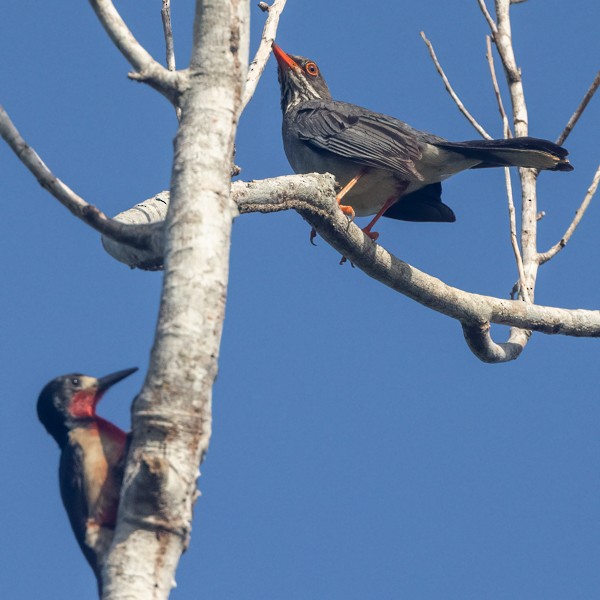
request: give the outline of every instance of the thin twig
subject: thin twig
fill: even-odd
[[[519,245],[517,235],[516,215],[515,210],[510,172],[510,168],[504,168],[505,177],[509,218],[510,237],[518,272],[520,294],[523,300],[527,302],[531,301],[526,284],[522,256]],[[502,120],[504,137],[508,138],[512,137],[509,121],[503,104],[495,69],[491,41],[489,34],[486,38],[486,54],[495,95],[498,107]]]
[[[148,249],[152,242],[152,233],[157,229],[150,225],[126,225],[110,219],[102,212],[94,206],[85,201],[52,173],[32,147],[27,144],[18,131],[2,106],[0,106],[0,135],[10,147],[19,159],[37,179],[41,186],[47,190],[73,214],[99,232],[113,239],[140,249]]]
[[[168,70],[172,72],[176,71],[176,64],[174,46],[174,41],[172,27],[170,8],[170,0],[162,0],[161,18],[162,18],[164,36],[165,40],[166,60]],[[178,121],[181,121],[181,107],[175,105],[175,110]]]
[[[134,80],[146,82],[159,91],[172,102],[176,102],[182,82],[181,73],[171,72],[154,59],[136,39],[123,20],[111,0],[89,0],[91,5],[102,25],[115,45],[136,71],[128,76]]]
[[[496,22],[492,20],[486,8],[484,0],[480,0],[479,5],[491,29],[494,42],[501,60],[507,82],[512,108],[514,131],[516,136],[526,136],[528,128],[528,115],[520,71],[517,65],[512,43],[509,0],[495,0]],[[535,183],[536,179],[532,170],[520,169],[522,206],[521,211],[520,259],[516,258],[519,280],[520,295],[526,306],[531,306],[534,300],[537,265],[536,261],[537,253],[536,239],[537,231],[537,203]],[[516,241],[512,239],[512,230],[517,227],[511,214],[511,244],[515,252]],[[522,343],[527,344],[530,335],[529,331],[520,332]],[[509,195],[509,214],[511,209],[512,196]]]
[[[518,241],[517,232],[516,215],[509,167],[504,169],[506,186],[510,228],[510,233],[511,243],[515,257],[519,279],[520,295],[525,302],[532,302],[527,288],[522,257]]]
[[[563,236],[559,242],[553,246],[547,251],[538,255],[539,265],[543,264],[548,261],[564,248],[572,236],[579,223],[583,217],[592,199],[596,192],[600,182],[600,165],[595,174],[591,184],[580,206],[577,210],[574,218]]]
[[[174,43],[171,19],[170,10],[170,0],[162,0],[162,4],[161,15],[165,40],[166,52],[166,60],[168,71],[176,71],[176,64],[174,48]]]
[[[494,20],[488,10],[484,0],[478,0],[478,3],[483,14],[494,36],[497,32],[497,26]]]
[[[499,111],[502,119],[504,136],[506,138],[512,138],[513,136],[510,126],[509,120],[503,104],[496,73],[494,62],[490,36],[486,36],[486,49],[487,47],[486,55],[487,59],[495,95]]]
[[[563,131],[556,141],[557,145],[562,145],[569,135],[593,96],[600,86],[600,71],[599,71],[593,81],[576,110],[569,120]]]
[[[287,0],[275,0],[270,7],[264,2],[259,3],[259,8],[265,12],[269,12],[264,26],[260,44],[255,56],[249,67],[240,109],[240,115],[254,94],[259,80],[263,73],[267,62],[270,56],[272,44],[275,38],[280,17]]]
[[[422,30],[420,34],[428,48],[432,59],[437,70],[442,79],[446,89],[454,101],[460,111],[483,138],[488,139],[493,139],[480,124],[476,120],[466,108],[461,101],[451,85],[438,60],[432,45]]]

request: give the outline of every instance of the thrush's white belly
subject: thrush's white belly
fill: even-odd
[[[404,184],[390,171],[366,167],[366,172],[356,184],[344,197],[341,202],[346,205],[351,205],[357,216],[365,216],[375,214],[390,197],[401,195]],[[294,151],[290,151],[289,145],[284,138],[284,147],[291,166],[296,173],[330,173],[335,176],[337,182],[342,188],[354,177],[365,169],[365,167],[346,159],[340,158],[333,154],[317,152],[305,145],[292,142]]]
[[[362,166],[332,153],[316,151],[293,136],[284,135],[284,148],[290,164],[296,173],[328,172],[334,175],[339,185],[343,187],[354,177],[366,169],[365,173],[352,189],[342,199],[342,204],[351,205],[357,216],[366,216],[376,214],[388,199],[393,198],[398,199],[401,195],[413,192],[424,186],[441,181],[456,173],[476,165],[479,161],[466,159],[458,154],[441,149],[429,144],[423,144],[421,159],[415,162],[416,169],[423,176],[422,180],[397,175],[392,171]]]

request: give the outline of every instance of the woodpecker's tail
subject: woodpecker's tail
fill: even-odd
[[[440,147],[460,154],[467,158],[478,159],[482,162],[471,168],[480,168],[512,166],[558,171],[572,171],[573,167],[566,157],[569,151],[554,143],[546,140],[529,137],[517,137],[517,138],[493,140],[479,140],[459,142],[447,142],[435,144]]]

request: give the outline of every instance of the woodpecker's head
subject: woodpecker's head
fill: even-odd
[[[305,57],[290,55],[286,54],[280,47],[273,43],[272,48],[278,64],[278,76],[281,92],[281,105],[283,113],[304,101],[317,99],[332,100],[328,87],[315,62]]]
[[[81,374],[71,374],[58,377],[49,382],[43,389],[38,399],[37,406],[37,413],[39,419],[46,429],[54,438],[62,449],[66,443],[68,431],[78,424],[95,419],[96,415],[96,406],[103,395],[110,387],[136,371],[138,368],[131,368],[110,374],[99,379]]]

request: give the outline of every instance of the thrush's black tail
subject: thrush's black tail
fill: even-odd
[[[568,151],[554,143],[546,140],[529,137],[517,137],[519,138],[492,140],[478,140],[459,142],[444,142],[435,145],[444,149],[456,152],[468,158],[478,159],[482,162],[471,168],[481,168],[511,166],[523,167],[557,171],[570,171],[574,169],[567,159]]]
[[[441,201],[442,186],[440,182],[431,184],[403,196],[386,211],[383,216],[393,219],[416,222],[454,222],[456,218],[452,210]]]

